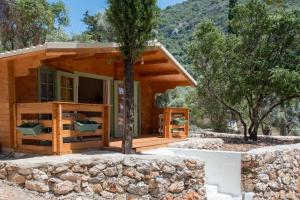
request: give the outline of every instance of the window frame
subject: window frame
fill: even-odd
[[[54,69],[50,68],[46,66],[43,66],[39,68],[38,73],[38,98],[39,102],[43,102],[43,100],[48,101],[53,101],[57,100],[57,71]],[[42,83],[41,76],[42,71],[45,71],[47,74],[48,77],[48,73],[53,73],[53,82],[54,92],[53,96],[55,96],[50,100],[47,96],[47,99],[46,100],[43,96],[42,98],[42,84],[46,84],[48,89],[49,84],[47,79],[47,83]],[[46,92],[48,93],[48,91]],[[48,96],[48,94],[46,95]]]

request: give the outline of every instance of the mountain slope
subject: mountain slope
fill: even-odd
[[[159,27],[158,34],[159,39],[166,47],[176,58],[179,62],[185,66],[190,73],[193,73],[189,66],[191,64],[187,56],[187,48],[192,38],[193,34],[197,27],[199,23],[206,19],[210,19],[214,21],[222,30],[226,31],[228,25],[228,21],[227,17],[228,13],[228,4],[229,0],[188,0],[182,3],[167,7],[167,8],[161,11],[161,23]],[[300,0],[283,0],[284,4],[282,5],[288,8],[300,8]],[[239,3],[243,3],[248,0],[239,0]]]

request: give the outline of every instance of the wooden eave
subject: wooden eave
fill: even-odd
[[[71,62],[78,62],[90,59],[110,59],[117,64],[114,65],[117,66],[122,67],[122,57],[120,52],[116,43],[44,43],[46,44],[4,53],[0,53],[0,61],[4,61],[18,60],[24,58],[39,56],[39,60],[57,62],[67,60]],[[185,86],[187,85],[195,87],[197,83],[191,76],[178,62],[167,50],[164,46],[159,43],[155,43],[150,45],[148,49],[143,54],[140,59],[135,65],[135,70],[139,75],[139,79],[142,81],[148,81],[153,83],[160,82],[174,83],[176,85],[181,86]]]

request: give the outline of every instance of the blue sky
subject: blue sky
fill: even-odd
[[[70,21],[70,26],[65,29],[67,33],[71,34],[75,33],[79,33],[84,30],[85,30],[85,25],[81,22],[84,12],[88,10],[90,14],[94,14],[98,12],[104,11],[106,7],[106,0],[62,0],[66,5],[69,11]],[[158,5],[160,8],[164,8],[170,5],[173,5],[177,3],[183,2],[185,0],[158,0]],[[51,2],[55,2],[59,0],[57,0],[48,0]]]

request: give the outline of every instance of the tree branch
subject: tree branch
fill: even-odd
[[[260,124],[269,114],[270,114],[273,109],[287,101],[291,100],[295,98],[300,98],[300,95],[292,95],[294,96],[290,96],[286,98],[281,100],[277,103],[271,106],[262,116],[259,121]]]

